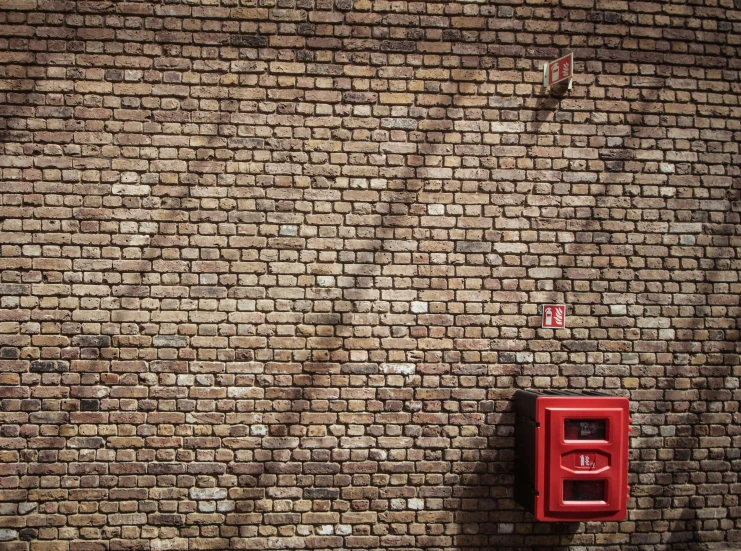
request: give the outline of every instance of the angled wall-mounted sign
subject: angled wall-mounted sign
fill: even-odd
[[[571,81],[573,74],[573,53],[570,53],[554,61],[549,62],[544,65],[544,75],[543,86],[548,87],[560,82],[567,80],[569,80],[569,89],[571,89]]]

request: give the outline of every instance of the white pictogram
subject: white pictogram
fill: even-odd
[[[554,308],[553,310],[553,314],[554,320],[556,325],[563,325],[563,310],[560,308]]]

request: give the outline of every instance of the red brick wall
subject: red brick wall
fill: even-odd
[[[0,10],[0,551],[58,551],[200,549],[377,549],[474,550],[570,547],[651,551],[729,546],[739,541],[739,347],[741,236],[739,192],[741,6],[731,0],[660,2],[595,1],[171,0],[148,2],[5,0]],[[538,525],[513,502],[513,393],[516,388],[602,389],[631,399],[633,410],[629,519],[613,524]],[[574,89],[551,94],[541,87],[543,62],[574,51]],[[569,304],[567,330],[540,330],[537,306],[548,301]]]

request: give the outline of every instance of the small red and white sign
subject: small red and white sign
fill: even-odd
[[[543,306],[542,313],[542,328],[547,328],[556,329],[565,328],[566,320],[566,305],[560,305],[548,304]]]
[[[554,61],[546,63],[544,67],[544,77],[543,86],[548,87],[559,82],[572,78],[573,74],[573,53],[571,53]]]

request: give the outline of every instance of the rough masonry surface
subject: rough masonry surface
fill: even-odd
[[[477,551],[527,549],[647,551],[736,548],[741,540],[740,338],[741,204],[741,5],[738,0],[635,1],[617,0],[182,0],[144,1],[2,0],[0,9],[0,551],[49,551],[264,549]],[[538,524],[513,501],[513,393],[517,388],[598,389],[631,399],[632,419],[629,517],[621,523]],[[542,88],[542,64],[573,51],[576,72],[572,90]],[[541,330],[538,308],[542,303],[567,303],[567,328]]]

